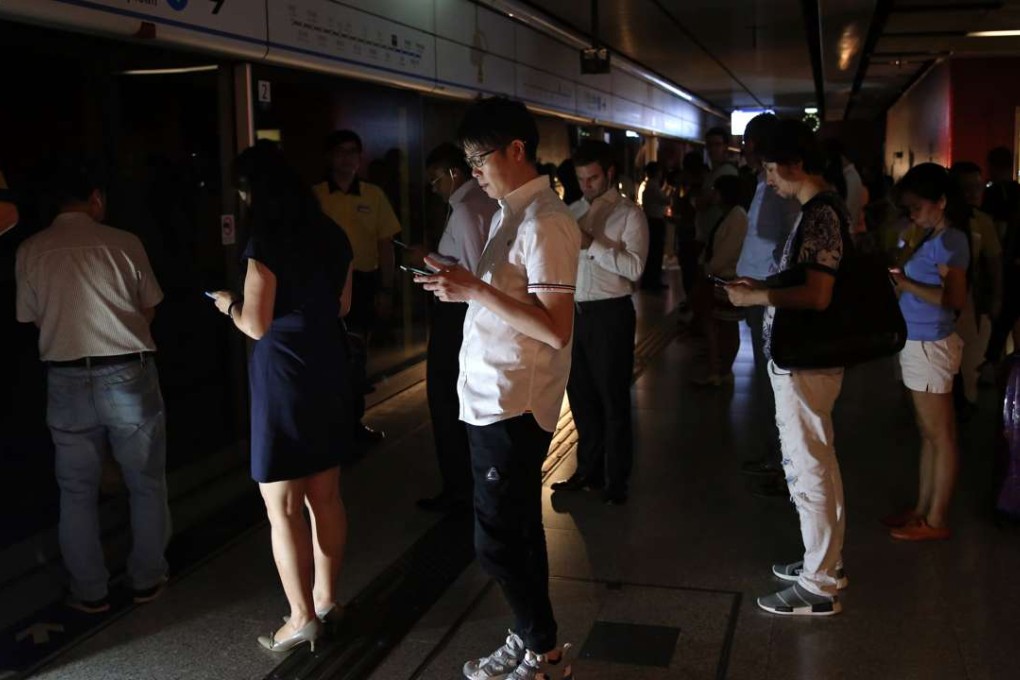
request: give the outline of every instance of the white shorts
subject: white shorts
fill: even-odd
[[[954,333],[938,341],[920,341],[908,340],[899,357],[903,381],[907,388],[914,391],[941,394],[952,392],[953,379],[960,367],[964,342],[958,334]]]

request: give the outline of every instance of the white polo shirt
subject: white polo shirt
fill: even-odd
[[[471,425],[484,426],[531,412],[539,426],[546,431],[555,431],[571,364],[571,342],[559,350],[517,331],[494,312],[472,300],[465,317],[458,386],[461,420]],[[580,245],[579,229],[568,208],[549,186],[548,178],[543,175],[523,185],[499,201],[501,211],[496,215],[476,272],[483,281],[520,302],[536,304],[533,294],[545,292],[574,294]]]
[[[577,285],[575,300],[579,302],[602,300],[631,295],[642,274],[647,256],[649,239],[647,221],[641,207],[622,195],[613,187],[590,203],[584,197],[571,205],[570,209],[581,229],[592,237],[592,243],[580,252]]]
[[[499,208],[498,203],[487,195],[473,178],[463,184],[451,194],[449,201],[450,211],[437,251],[441,255],[455,259],[469,271],[475,272],[482,251],[486,242],[493,216]]]

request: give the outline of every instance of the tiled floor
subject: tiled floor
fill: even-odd
[[[545,495],[545,515],[550,553],[551,591],[563,640],[575,644],[574,670],[579,680],[696,678],[771,679],[1003,679],[1020,677],[1020,655],[1016,643],[1020,605],[1020,530],[995,527],[989,510],[997,410],[993,393],[984,391],[980,414],[960,433],[964,444],[960,487],[953,513],[954,539],[940,544],[900,544],[890,540],[876,518],[910,499],[916,472],[917,438],[908,401],[889,361],[849,371],[836,413],[836,438],[846,489],[848,520],[845,560],[851,583],[841,616],[810,620],[773,617],[757,609],[753,600],[779,586],[768,571],[772,561],[797,559],[800,549],[796,518],[789,501],[752,496],[750,481],[738,472],[740,461],[758,454],[761,445],[753,410],[750,355],[746,343],[737,362],[735,386],[711,391],[688,386],[693,352],[688,341],[670,343],[634,386],[636,459],[630,503],[622,507],[604,507],[593,494]],[[133,612],[62,657],[38,676],[45,678],[255,678],[265,676],[278,661],[254,642],[286,611],[271,560],[267,532],[262,528],[240,539],[216,559],[173,585],[163,599]],[[436,521],[414,510],[412,500],[435,489],[436,478],[421,385],[384,404],[372,417],[396,436],[343,479],[352,532],[342,592],[350,597]],[[489,652],[501,643],[510,620],[501,596],[474,564],[376,669],[374,679],[457,678],[463,660]],[[588,638],[597,622],[678,629],[667,665],[612,663],[605,656],[626,654],[624,635],[599,641]],[[645,300],[645,324],[670,303],[661,297]],[[567,477],[573,466],[572,456],[552,476]]]

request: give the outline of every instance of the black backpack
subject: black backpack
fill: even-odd
[[[771,331],[770,351],[773,362],[782,369],[812,369],[844,367],[895,354],[905,346],[907,329],[885,262],[880,254],[862,253],[855,248],[849,232],[849,218],[838,196],[825,192],[815,198],[832,207],[839,217],[843,255],[836,277],[830,305],[823,311],[783,308],[776,308]],[[776,288],[802,284],[806,279],[806,268],[797,266],[767,279],[769,287]],[[798,228],[793,253],[800,253],[802,231]]]

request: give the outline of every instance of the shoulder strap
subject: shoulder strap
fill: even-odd
[[[935,228],[929,228],[925,233],[921,240],[903,257],[902,262],[904,266],[912,259],[926,242],[934,236],[935,232]]]

